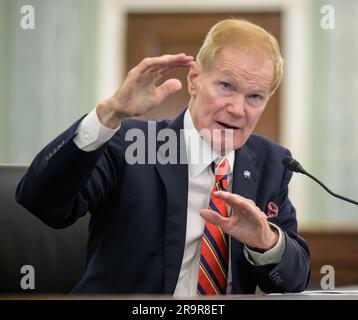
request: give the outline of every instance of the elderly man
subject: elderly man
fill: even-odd
[[[309,280],[310,266],[309,251],[306,243],[297,233],[295,210],[288,198],[288,185],[291,175],[281,164],[282,158],[290,152],[271,141],[252,133],[270,98],[282,80],[283,64],[277,41],[263,29],[246,21],[231,19],[218,22],[209,32],[195,60],[186,54],[168,55],[145,59],[132,69],[115,95],[103,101],[85,117],[79,120],[42,150],[36,157],[18,187],[17,200],[48,225],[58,228],[69,226],[89,211],[91,215],[89,240],[85,272],[73,293],[102,293],[171,294],[183,296],[254,293],[257,287],[266,292],[295,292],[304,290]],[[140,115],[161,103],[167,96],[181,89],[180,81],[172,78],[157,86],[163,74],[175,67],[190,68],[187,79],[190,98],[187,109],[172,121],[163,120],[155,123],[155,138],[166,128],[175,133],[175,161],[149,161],[147,155],[143,164],[128,161],[128,149],[134,141],[127,136],[134,128],[145,136],[145,147],[154,143],[158,158],[165,159],[165,152],[161,152],[165,139],[157,139],[153,142],[149,133],[151,123],[127,118]]]

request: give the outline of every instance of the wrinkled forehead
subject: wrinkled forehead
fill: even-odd
[[[243,49],[223,48],[216,56],[209,72],[217,76],[225,76],[233,78],[238,81],[244,80],[250,82],[257,82],[258,85],[269,88],[274,78],[274,63],[268,54],[247,49]]]

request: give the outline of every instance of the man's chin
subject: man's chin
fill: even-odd
[[[220,130],[214,129],[216,130],[206,130],[201,132],[201,136],[207,144],[209,144],[212,149],[218,153],[222,154],[226,154],[231,151],[238,149],[247,141],[242,137],[241,132],[237,132],[237,130]]]
[[[234,150],[236,150],[240,148],[244,143],[237,141],[233,141],[229,139],[222,139],[220,140],[213,140],[211,143],[211,148],[222,155],[224,155]]]

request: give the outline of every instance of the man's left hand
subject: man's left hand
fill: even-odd
[[[214,196],[223,200],[232,208],[232,212],[231,216],[227,218],[223,217],[213,210],[207,209],[202,209],[199,214],[208,222],[219,226],[223,232],[231,236],[250,247],[256,248],[262,250],[269,250],[275,246],[279,237],[278,233],[272,230],[268,222],[266,216],[256,205],[253,201],[229,192],[219,191],[214,192]]]

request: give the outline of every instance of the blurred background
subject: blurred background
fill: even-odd
[[[129,70],[145,57],[180,52],[195,55],[208,29],[221,18],[242,17],[258,24],[270,31],[279,41],[285,61],[285,77],[280,89],[273,97],[256,131],[286,146],[306,169],[322,180],[333,190],[354,199],[358,199],[358,20],[358,0],[205,0],[205,7],[202,0],[182,0],[178,3],[164,0],[25,0],[0,0],[0,163],[28,165],[36,154],[52,139],[77,119],[95,107],[99,100],[113,94]],[[293,175],[290,192],[291,198],[298,211],[299,229],[311,246],[313,265],[313,287],[319,283],[320,269],[323,265],[332,265],[336,272],[336,286],[358,285],[358,207],[333,198],[305,176]],[[186,71],[176,70],[168,77],[177,77],[183,81],[183,90],[169,98],[158,108],[145,115],[145,119],[173,118],[185,107],[188,100],[186,89]],[[27,13],[21,11],[26,4],[34,8],[34,25],[29,28],[29,22],[23,20]]]

